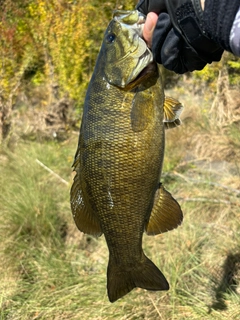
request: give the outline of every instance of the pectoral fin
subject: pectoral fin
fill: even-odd
[[[166,96],[164,103],[164,125],[166,129],[174,128],[175,127],[180,125],[181,124],[181,120],[179,118],[183,108],[182,104],[177,100],[173,98],[167,97]]]
[[[143,91],[136,93],[132,103],[131,116],[131,125],[134,132],[140,132],[146,129],[149,123],[150,123],[153,116],[153,107],[151,99],[149,99],[149,95],[147,94]]]
[[[80,175],[76,174],[73,185],[72,186],[70,194],[70,198],[71,208],[74,220],[79,230],[87,234],[88,234],[99,237],[102,233],[101,227],[98,219],[95,215],[91,207],[87,202],[87,200],[84,200],[81,183],[80,182],[79,176]],[[76,160],[75,165],[77,161]]]
[[[182,211],[178,203],[167,190],[165,190],[161,184],[159,188],[156,192],[155,197],[154,204],[149,221],[146,226],[146,233],[149,235],[154,235],[169,231],[177,227],[181,224],[183,217]]]

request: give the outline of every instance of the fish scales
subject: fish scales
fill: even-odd
[[[95,139],[86,139],[85,144],[94,144],[100,140],[100,152],[89,153],[89,149],[86,149],[87,159],[84,172],[87,180],[91,178],[91,182],[95,187],[92,195],[95,199],[94,204],[98,212],[99,217],[102,222],[102,229],[110,248],[113,248],[113,256],[119,255],[124,262],[124,254],[131,262],[133,258],[140,259],[135,255],[129,255],[125,248],[128,247],[129,239],[117,236],[117,232],[122,234],[131,233],[132,243],[136,243],[137,247],[141,249],[141,233],[143,232],[145,221],[141,221],[138,216],[144,212],[149,211],[149,205],[152,201],[154,193],[158,186],[160,170],[159,160],[163,151],[161,148],[162,142],[159,138],[163,132],[160,125],[163,118],[163,109],[156,105],[154,110],[156,115],[152,117],[152,121],[149,125],[149,131],[135,132],[131,129],[131,121],[129,109],[129,104],[133,101],[134,92],[129,92],[120,91],[115,88],[109,92],[109,104],[105,102],[105,110],[108,110],[107,116],[99,109],[98,94],[104,93],[100,85],[97,90],[93,90],[94,94],[89,97],[89,103],[92,107],[85,120],[91,133],[95,135]],[[154,139],[153,136],[156,136],[157,144],[153,145],[150,140]],[[113,231],[115,234],[114,238],[108,239],[108,235]],[[129,250],[136,251],[132,244]],[[117,253],[114,248],[117,246],[118,248]],[[148,179],[151,174],[153,179]],[[129,212],[129,216],[125,214],[125,212]],[[136,242],[134,236],[138,238]],[[120,128],[121,134],[118,133]],[[123,246],[123,250],[119,249]]]
[[[71,205],[74,218],[77,226],[81,231],[98,236],[104,234],[109,249],[108,282],[108,294],[111,302],[115,301],[136,287],[146,288],[152,290],[168,290],[168,282],[160,271],[144,254],[142,248],[142,237],[144,230],[149,230],[153,233],[160,233],[176,227],[181,223],[182,215],[180,207],[167,191],[162,191],[162,199],[156,199],[162,167],[164,151],[164,93],[156,64],[152,62],[152,56],[144,41],[139,37],[139,27],[137,23],[141,14],[136,11],[130,12],[122,11],[115,13],[115,18],[110,23],[106,31],[105,36],[87,92],[84,107],[78,147],[75,158],[74,167],[77,173],[71,191]],[[163,211],[160,223],[155,219],[159,215],[161,202],[168,201],[173,203],[174,208],[169,217]],[[128,60],[133,51],[136,56],[134,63]],[[123,70],[129,71],[128,79],[123,79]],[[155,213],[151,224],[150,216],[153,208]],[[134,27],[131,19],[134,15],[136,21]],[[130,16],[130,27],[125,23]],[[141,77],[141,72],[146,69],[147,73]],[[109,42],[112,36],[116,45]],[[120,68],[116,61],[120,61]]]

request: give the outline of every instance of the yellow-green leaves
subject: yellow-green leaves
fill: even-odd
[[[111,1],[103,2],[94,0],[90,1],[82,0],[77,1],[69,0],[27,0],[19,1],[7,0],[0,15],[0,30],[1,34],[0,53],[1,64],[0,79],[1,94],[6,100],[15,88],[19,87],[24,79],[24,72],[26,68],[32,68],[37,69],[39,60],[44,60],[44,68],[33,73],[32,82],[39,83],[40,79],[47,83],[59,85],[61,94],[66,94],[75,100],[80,104],[83,102],[86,88],[93,69],[98,51],[102,41],[103,33],[112,15],[112,11],[119,7],[126,9],[134,9],[135,1]],[[43,74],[42,78],[39,72]],[[37,79],[33,78],[37,75]]]

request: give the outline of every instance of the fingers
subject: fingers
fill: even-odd
[[[145,24],[143,30],[143,37],[146,42],[149,48],[150,47],[152,46],[152,38],[154,29],[156,25],[158,19],[158,15],[157,14],[153,12],[149,12],[147,15]]]

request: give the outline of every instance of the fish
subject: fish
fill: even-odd
[[[105,32],[94,70],[88,86],[84,104],[78,145],[72,169],[76,172],[70,194],[71,209],[76,226],[81,232],[98,237],[104,234],[109,252],[109,260],[107,270],[107,290],[110,303],[120,299],[136,287],[155,291],[169,289],[169,284],[162,272],[157,267],[144,253],[142,247],[142,240],[144,231],[149,235],[156,235],[177,228],[183,220],[182,210],[178,203],[160,182],[163,162],[165,140],[164,133],[166,128],[171,128],[180,124],[179,116],[182,109],[181,103],[172,98],[165,98],[159,70],[151,51],[142,37],[142,32],[145,16],[136,10],[130,11],[116,10]]]

